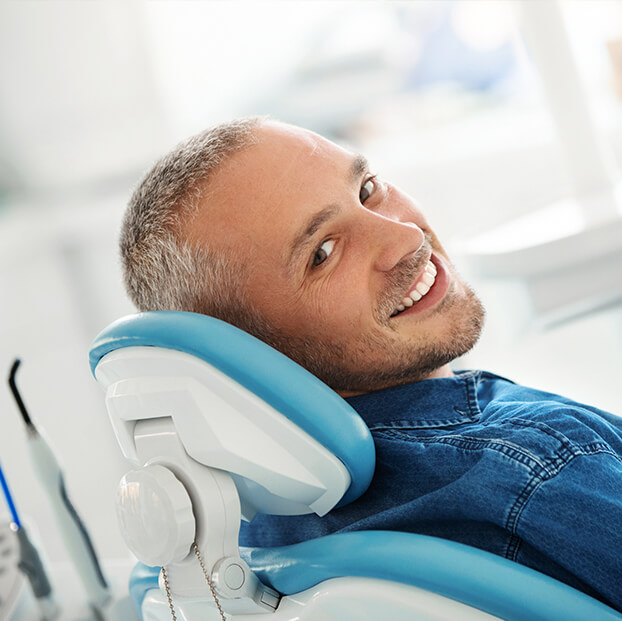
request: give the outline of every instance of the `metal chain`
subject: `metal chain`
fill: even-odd
[[[208,574],[201,557],[199,551],[196,541],[192,547],[196,555],[207,583],[209,587],[221,617],[222,621],[226,621],[226,619],[218,598],[215,591],[213,584]]]
[[[218,598],[214,587],[205,567],[196,542],[193,542],[192,548],[196,555],[209,588],[213,597],[222,621],[227,621]],[[162,566],[162,573],[166,594],[173,621],[177,621],[169,586],[168,578],[165,566]]]
[[[176,621],[176,617],[172,600],[169,587],[168,578],[165,565],[162,568],[162,572],[166,593],[167,598],[173,621]]]

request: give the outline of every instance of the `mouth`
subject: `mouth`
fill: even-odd
[[[449,276],[442,262],[434,255],[432,255],[410,289],[396,306],[390,318],[393,318],[404,315],[420,312],[434,305],[443,298],[448,288],[449,282]]]

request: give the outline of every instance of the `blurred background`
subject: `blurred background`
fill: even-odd
[[[239,115],[264,114],[306,127],[364,153],[379,174],[413,195],[488,308],[487,326],[479,345],[455,366],[484,369],[622,414],[622,239],[617,184],[622,153],[622,1],[613,0],[470,1],[353,2],[65,1],[0,1],[0,366],[7,374],[15,356],[23,359],[18,381],[26,405],[61,459],[68,487],[103,559],[129,558],[118,531],[114,509],[115,486],[126,469],[107,419],[103,397],[88,368],[88,344],[107,323],[134,310],[123,292],[116,243],[126,200],[145,170],[178,141],[210,125]],[[0,461],[21,513],[34,525],[49,561],[63,563],[67,556],[25,450],[26,433],[8,389],[0,389]]]

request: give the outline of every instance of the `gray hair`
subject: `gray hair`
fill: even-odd
[[[242,265],[233,265],[233,258],[215,255],[203,245],[189,244],[181,234],[182,225],[196,213],[210,177],[223,161],[234,153],[256,142],[255,131],[263,119],[252,116],[216,126],[188,139],[156,163],[143,179],[131,197],[122,225],[120,240],[120,251],[126,291],[138,310],[183,310],[212,315],[238,324],[247,322],[234,317],[244,305],[231,298],[239,291],[243,272]]]

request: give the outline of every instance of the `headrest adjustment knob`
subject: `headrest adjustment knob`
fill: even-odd
[[[189,554],[195,537],[195,520],[192,509],[192,504],[186,488],[168,468],[154,464],[127,473],[120,481],[117,496],[117,514],[121,527],[121,532],[128,546],[138,559],[150,566],[165,565],[181,561]]]

